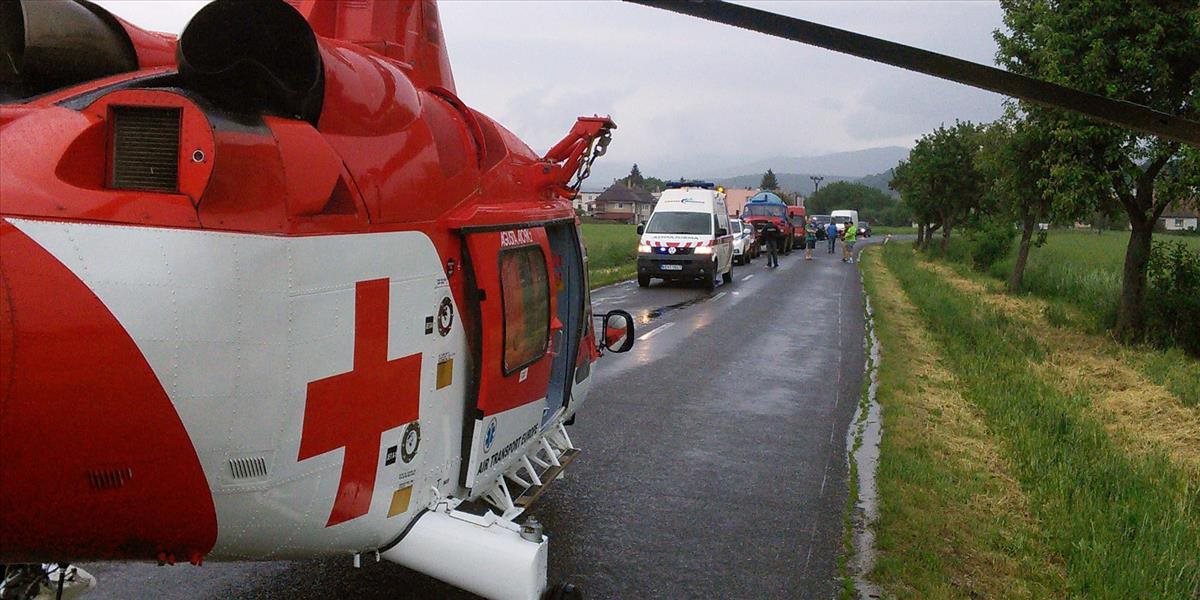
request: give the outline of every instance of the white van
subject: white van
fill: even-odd
[[[714,288],[718,274],[726,284],[732,283],[732,238],[724,193],[705,183],[690,183],[664,190],[651,216],[644,226],[639,225],[637,230],[641,237],[638,249],[638,284],[647,288],[652,278],[679,281],[701,280],[708,289]]]
[[[859,221],[858,211],[854,210],[833,210],[830,214],[830,218],[831,222],[835,223],[840,234],[844,231],[848,223],[854,223],[857,228]]]

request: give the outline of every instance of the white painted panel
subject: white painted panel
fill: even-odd
[[[277,558],[368,548],[387,542],[406,525],[410,515],[429,501],[434,484],[445,494],[455,490],[468,358],[457,305],[450,335],[424,334],[425,317],[436,315],[438,303],[449,294],[436,250],[424,233],[408,232],[307,237],[288,237],[13,219],[9,220],[57,258],[90,287],[134,339],[167,392],[191,438],[214,493],[219,527],[214,557]],[[337,450],[297,462],[307,383],[353,369],[355,283],[378,278],[390,279],[389,359],[421,353],[420,450],[413,463],[385,465],[382,456],[388,446],[399,445],[403,426],[381,434],[375,491],[368,515],[325,528],[340,479],[343,451]],[[256,481],[233,481],[229,472],[230,456],[268,456],[269,479]],[[416,470],[408,513],[390,518],[386,515],[401,472]],[[436,365],[441,355],[455,357],[452,385],[436,389]]]

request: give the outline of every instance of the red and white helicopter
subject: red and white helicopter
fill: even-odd
[[[457,97],[434,1],[215,0],[195,15],[178,39],[140,29],[83,0],[0,2],[0,532],[4,598],[79,591],[91,582],[63,563],[86,560],[188,561],[282,559],[334,555],[388,559],[490,598],[539,598],[546,590],[547,539],[536,524],[513,522],[577,454],[565,427],[587,396],[592,366],[604,350],[626,351],[633,342],[633,320],[619,310],[603,316],[600,341],[592,324],[585,255],[570,200],[616,126],[606,117],[581,117],[564,139],[542,156]]]

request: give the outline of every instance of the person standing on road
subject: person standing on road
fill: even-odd
[[[767,268],[774,268],[778,267],[777,245],[780,232],[774,225],[768,223],[766,227],[763,231],[767,244],[768,257]]]
[[[835,247],[838,236],[838,232],[836,224],[831,221],[826,227],[828,246],[828,254],[835,254]]]
[[[854,263],[853,252],[853,248],[855,244],[857,235],[857,228],[855,223],[851,222],[846,225],[843,238],[843,262]]]
[[[813,260],[813,255],[816,243],[816,230],[814,225],[805,226],[805,260],[809,261]]]

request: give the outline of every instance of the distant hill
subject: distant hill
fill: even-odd
[[[894,167],[899,161],[908,157],[909,149],[897,146],[890,146],[805,157],[773,157],[716,172],[717,178],[734,178],[747,173],[762,173],[771,168],[777,173],[817,174],[849,180],[883,172]]]
[[[823,186],[839,181],[858,182],[880,190],[894,197],[898,197],[897,193],[889,189],[888,185],[894,175],[891,168],[886,171],[861,177],[844,177],[823,175],[824,179],[819,183]],[[781,189],[800,193],[805,196],[811,195],[815,189],[809,173],[775,173]],[[725,178],[719,178],[714,181],[720,185],[730,188],[755,188],[761,183],[762,173]]]
[[[859,182],[882,191],[894,197],[899,197],[899,193],[891,189],[889,185],[894,175],[894,169],[890,168],[885,171],[877,174],[869,175],[858,180]]]
[[[886,185],[891,178],[890,172],[900,160],[907,158],[909,150],[902,147],[890,146],[807,157],[778,157],[759,160],[733,168],[704,168],[698,164],[658,165],[649,162],[639,163],[642,174],[670,180],[681,176],[715,182],[730,187],[757,187],[766,169],[774,170],[782,188],[807,195],[813,192],[812,175],[824,176],[823,185],[839,181],[859,181],[891,194]],[[589,191],[601,191],[618,178],[628,175],[630,165],[619,165],[600,161],[582,188]]]
[[[814,185],[808,173],[775,173],[781,189],[800,193],[806,196],[812,193],[814,189]],[[758,187],[762,179],[762,173],[756,173],[724,178],[717,178],[715,182],[728,188]],[[849,177],[829,176],[825,175],[820,185],[824,185],[838,181],[858,181],[857,177]]]

